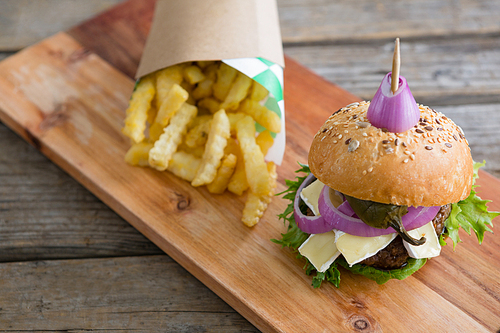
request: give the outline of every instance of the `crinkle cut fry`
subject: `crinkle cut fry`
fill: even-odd
[[[152,77],[150,76],[144,76],[137,84],[133,93],[132,94],[129,106],[126,111],[125,125],[122,132],[134,142],[132,143],[138,143],[143,141],[145,137],[144,132],[146,128],[146,122],[148,118],[148,112],[151,107],[151,102],[155,95],[155,89]]]
[[[236,123],[236,128],[237,138],[240,144],[245,164],[246,177],[250,188],[252,192],[258,195],[264,195],[270,192],[269,175],[264,158],[264,156],[260,148],[256,143],[255,134],[255,126],[254,121],[250,116],[246,116]]]
[[[177,113],[172,118],[170,124],[166,127],[158,140],[154,143],[154,147],[149,151],[149,164],[156,169],[162,171],[166,169],[173,153],[177,150],[178,145],[181,143],[182,137],[186,132],[188,124],[194,119],[197,113],[197,107],[184,103]]]
[[[230,127],[229,120],[223,108],[214,114],[211,124],[210,130],[202,159],[202,163],[195,178],[192,182],[192,186],[199,186],[209,184],[215,179],[217,171],[220,165],[222,157],[224,156],[224,149],[227,144],[227,140],[230,136]]]
[[[243,212],[242,221],[246,226],[251,227],[258,223],[268,205],[271,201],[274,194],[274,190],[276,187],[277,176],[276,167],[273,162],[268,162],[267,167],[269,174],[270,192],[266,194],[262,195],[257,195],[250,191],[247,198]]]

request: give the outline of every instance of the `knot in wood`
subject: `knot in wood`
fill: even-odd
[[[185,196],[179,193],[175,193],[177,197],[177,209],[183,211],[181,210],[186,210],[189,206],[190,205],[190,201],[189,197],[185,197]]]
[[[371,332],[372,328],[369,319],[363,316],[357,315],[355,315],[350,318],[349,319],[349,323],[352,328],[355,332]]]

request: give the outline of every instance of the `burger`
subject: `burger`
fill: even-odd
[[[307,262],[305,268],[307,274],[313,275],[312,286],[319,287],[324,279],[338,286],[340,282],[339,265],[354,273],[363,275],[381,284],[391,279],[404,279],[422,267],[429,258],[437,257],[449,237],[455,246],[460,240],[458,231],[461,226],[470,234],[470,229],[474,230],[480,244],[492,220],[498,213],[488,212],[485,201],[477,197],[473,184],[477,176],[477,169],[485,163],[473,163],[468,143],[461,128],[443,114],[413,101],[397,103],[400,108],[409,105],[416,110],[417,117],[407,115],[397,122],[406,124],[406,130],[394,123],[394,115],[384,121],[383,116],[370,115],[370,105],[380,102],[376,94],[371,103],[366,101],[353,103],[334,112],[317,132],[310,148],[307,165],[302,165],[299,171],[307,174],[286,183],[289,187],[284,197],[291,200],[287,210],[279,216],[288,222],[288,230],[277,243],[295,249]]]

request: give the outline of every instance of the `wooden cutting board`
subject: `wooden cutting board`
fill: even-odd
[[[33,145],[80,182],[260,329],[264,331],[292,332],[349,331],[377,332],[426,331],[487,332],[500,329],[500,238],[488,233],[482,246],[478,246],[475,237],[460,233],[464,242],[453,252],[451,246],[445,247],[441,256],[432,260],[413,276],[403,281],[391,281],[382,286],[343,270],[340,289],[325,283],[320,290],[311,288],[311,279],[302,272],[303,263],[294,254],[269,241],[285,231],[284,224],[275,217],[288,205],[285,201],[275,198],[260,223],[250,230],[240,222],[244,200],[231,194],[211,195],[204,189],[197,189],[169,174],[127,165],[122,159],[130,143],[120,132],[127,103],[134,84],[132,77],[135,72],[149,28],[154,8],[154,1],[131,0],[65,33],[60,33],[24,50],[0,63],[0,120]],[[285,100],[287,120],[287,150],[283,164],[279,169],[279,191],[284,189],[284,178],[295,178],[296,161],[306,162],[308,147],[317,129],[334,110],[358,99],[287,58],[285,74]],[[481,172],[480,193],[483,198],[495,200],[489,207],[500,211],[500,180]]]

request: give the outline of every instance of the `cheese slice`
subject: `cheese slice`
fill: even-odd
[[[426,239],[425,244],[418,246],[414,246],[404,241],[404,245],[407,250],[410,257],[418,259],[435,257],[440,255],[441,247],[439,242],[439,238],[436,233],[432,222],[431,222],[419,228],[414,229],[408,232],[413,238],[420,239],[423,235]]]
[[[325,185],[321,181],[317,180],[303,189],[300,194],[300,197],[316,216],[320,215],[318,205],[319,198],[321,191]]]
[[[335,233],[332,231],[326,233],[316,234],[311,234],[309,237],[298,249],[300,254],[308,259],[318,272],[325,272],[340,254],[335,243]]]
[[[336,245],[338,249],[342,254],[350,266],[360,262],[374,255],[378,252],[386,247],[398,235],[395,233],[373,237],[366,237],[356,236],[337,231],[337,236]]]

